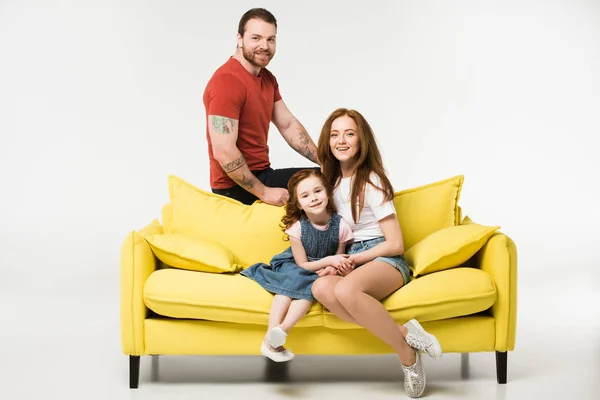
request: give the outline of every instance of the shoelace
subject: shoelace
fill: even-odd
[[[413,378],[418,378],[419,376],[419,375],[411,370],[405,370],[405,374],[407,374],[409,386],[410,386],[411,391],[414,390],[413,382]]]
[[[422,337],[415,334],[409,333],[409,335],[406,335],[411,337],[408,339],[417,345],[421,347],[418,347],[424,349],[427,348],[431,344],[429,339],[427,338]]]

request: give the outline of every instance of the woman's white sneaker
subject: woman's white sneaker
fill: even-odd
[[[424,352],[434,359],[438,359],[442,357],[442,348],[437,338],[424,330],[417,320],[412,319],[403,325],[408,331],[406,338],[406,342],[413,348]]]
[[[415,351],[416,355],[416,361],[414,365],[408,367],[402,364],[402,368],[404,373],[404,385],[406,393],[409,397],[413,398],[420,397],[423,393],[425,389],[426,383],[426,378],[421,359],[421,355],[419,351]]]

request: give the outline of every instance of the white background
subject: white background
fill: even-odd
[[[95,388],[96,378],[112,380],[116,391],[128,397],[126,359],[119,350],[119,262],[121,243],[131,230],[141,228],[160,215],[162,205],[168,201],[167,176],[171,173],[209,190],[203,90],[212,73],[234,53],[238,20],[249,7],[265,6],[279,19],[278,50],[269,68],[277,77],[285,101],[316,141],[323,121],[337,107],[359,109],[373,126],[393,185],[399,191],[463,173],[465,182],[460,202],[465,214],[484,224],[498,224],[516,242],[519,253],[519,318],[515,356],[509,356],[509,379],[520,381],[506,387],[495,385],[493,354],[484,354],[476,369],[486,376],[485,390],[555,390],[546,383],[554,382],[569,393],[598,372],[598,331],[597,286],[600,281],[599,243],[598,136],[600,129],[600,2],[591,0],[505,1],[259,1],[34,1],[0,0],[0,307],[3,330],[0,364],[10,365],[15,392],[38,389],[28,379],[50,373],[41,388]],[[271,131],[272,164],[275,168],[311,165],[286,146],[274,127]],[[438,391],[445,387],[434,367],[431,375]],[[95,365],[84,363],[87,354],[95,356]],[[454,372],[453,358],[441,363]],[[148,370],[143,363],[142,381],[146,382]],[[573,374],[565,378],[565,365]]]
[[[316,141],[323,121],[337,106],[359,109],[374,127],[393,186],[397,191],[461,174],[466,176],[460,203],[465,213],[481,224],[497,224],[517,242],[521,272],[587,274],[598,279],[599,210],[597,145],[593,145],[600,130],[600,3],[593,1],[385,1],[352,3],[345,1],[261,2],[279,19],[278,50],[269,68],[277,75],[285,101]],[[0,1],[0,169],[2,188],[0,199],[0,262],[4,286],[19,282],[45,289],[90,277],[118,283],[120,244],[129,231],[160,217],[161,206],[168,201],[167,176],[173,173],[203,188],[209,189],[203,90],[211,74],[234,52],[237,26],[241,14],[254,5],[246,1]],[[311,165],[291,150],[272,126],[270,141],[273,167]]]

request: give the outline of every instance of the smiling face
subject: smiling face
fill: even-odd
[[[299,206],[306,214],[309,219],[313,216],[317,217],[321,216],[325,213],[327,213],[328,197],[327,191],[321,179],[315,176],[311,176],[298,183],[296,191],[297,199]]]
[[[360,143],[358,135],[358,129],[355,120],[346,114],[335,119],[332,123],[330,133],[330,148],[333,155],[340,163],[344,167],[352,164],[354,161],[360,149]]]
[[[275,25],[261,20],[257,18],[252,18],[246,23],[243,37],[238,34],[238,47],[241,48],[243,57],[253,68],[258,69],[266,67],[274,56],[276,51],[276,32],[277,30]]]

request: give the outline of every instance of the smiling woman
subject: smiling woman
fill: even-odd
[[[334,188],[334,201],[339,214],[352,227],[354,238],[346,249],[352,269],[343,272],[341,276],[321,276],[312,286],[314,297],[337,317],[365,328],[395,350],[402,363],[405,379],[405,390],[410,397],[420,397],[424,391],[426,382],[420,350],[435,358],[441,356],[442,350],[436,337],[426,332],[415,319],[401,326],[397,324],[380,301],[410,282],[410,270],[403,256],[404,246],[402,234],[393,201],[393,189],[384,169],[381,156],[371,126],[358,111],[341,108],[334,111],[324,123],[319,140],[318,155],[323,162],[323,171],[328,183]]]

